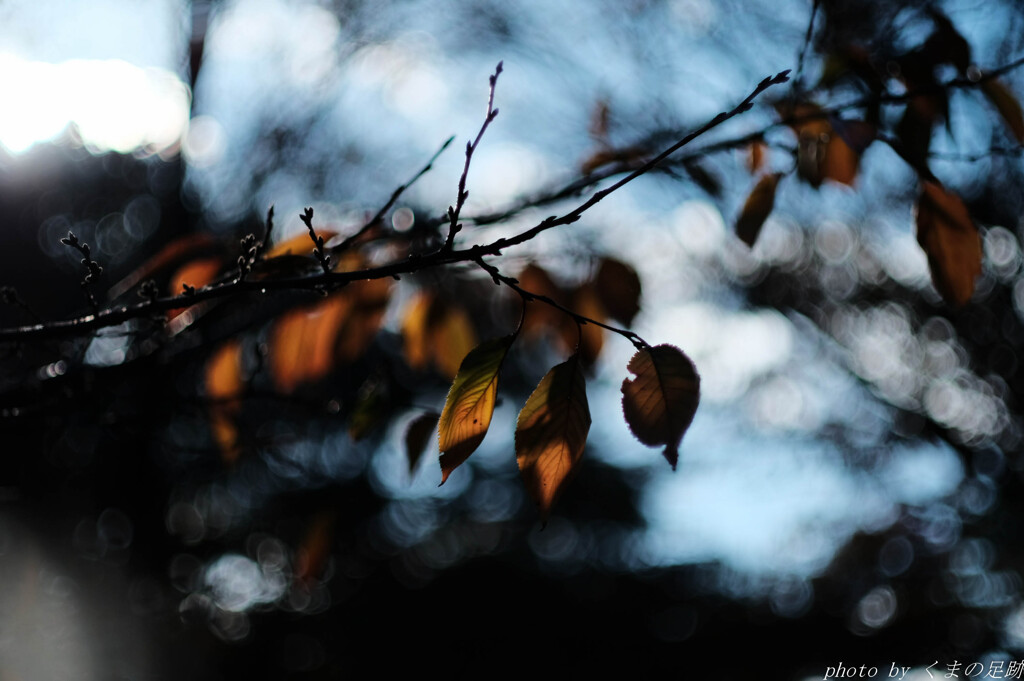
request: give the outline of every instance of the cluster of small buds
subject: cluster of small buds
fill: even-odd
[[[308,229],[310,237],[314,244],[314,254],[325,273],[330,272],[330,255],[327,255],[324,250],[324,241],[323,237],[316,234],[312,222],[314,212],[312,207],[307,207],[299,216]]]

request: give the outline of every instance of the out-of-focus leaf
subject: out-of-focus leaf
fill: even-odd
[[[266,258],[271,259],[289,255],[312,256],[314,249],[313,243],[308,233],[304,231],[279,243],[275,243],[273,247],[266,252]],[[321,229],[317,229],[317,235],[323,238],[325,243],[329,241],[338,234],[336,231]]]
[[[547,297],[562,303],[567,297],[565,291],[553,281],[548,272],[539,266],[531,263],[526,266],[519,274],[517,278],[521,287],[531,293]],[[544,303],[534,303],[529,305],[523,322],[522,333],[530,338],[542,335],[553,329],[559,328],[563,315],[560,311]]]
[[[111,298],[117,298],[130,290],[142,282],[159,277],[171,268],[179,265],[187,259],[201,257],[209,257],[221,249],[221,244],[212,236],[206,233],[197,233],[181,237],[171,242],[155,255],[111,288],[109,294]],[[181,293],[180,285],[171,293]]]
[[[722,182],[710,172],[705,166],[695,159],[691,159],[683,162],[683,167],[692,180],[709,195],[715,198],[720,198],[722,193]]]
[[[448,394],[439,423],[439,447],[441,454],[442,484],[446,481],[451,472],[471,455],[483,440],[489,427],[496,401],[498,378],[503,361],[516,336],[511,335],[485,342],[472,350],[463,360]]]
[[[336,511],[326,510],[318,513],[313,517],[297,552],[295,574],[298,581],[308,586],[322,575],[326,564],[331,552],[336,516]]]
[[[601,304],[607,312],[608,316],[626,325],[630,325],[640,309],[641,282],[638,273],[629,265],[613,258],[602,258],[594,279],[594,287]]]
[[[754,175],[763,167],[768,154],[766,145],[761,141],[755,141],[750,144],[747,151],[746,162],[747,167],[750,173]]]
[[[961,199],[937,184],[925,180],[917,206],[917,240],[927,255],[933,283],[946,302],[955,307],[961,307],[969,301],[974,291],[975,280],[982,270],[982,245],[980,235]]]
[[[821,173],[821,179],[830,179],[849,186],[853,186],[858,171],[859,161],[859,155],[838,134],[834,134],[830,138],[825,150],[825,154],[822,160]]]
[[[602,148],[595,152],[581,164],[581,174],[588,175],[605,165],[616,164],[624,164],[631,165],[646,158],[650,153],[649,148],[638,146],[633,146],[617,149]]]
[[[902,155],[909,164],[916,169],[926,168],[930,146],[933,126],[939,118],[940,105],[935,102],[932,96],[919,96],[913,98],[907,105],[903,115],[895,130],[896,136],[900,143]]]
[[[777,104],[776,108],[783,120],[787,122],[797,135],[797,175],[815,187],[819,187],[822,180],[822,168],[828,145],[832,135],[832,129],[820,106],[813,103],[804,102],[796,104],[784,103]]]
[[[410,422],[405,433],[405,444],[410,474],[415,471],[416,465],[424,452],[431,435],[437,426],[440,416],[435,412],[427,412],[418,416]]]
[[[168,294],[177,295],[183,293],[184,289],[183,285],[187,285],[193,288],[198,289],[214,281],[223,268],[223,260],[218,257],[206,257],[188,263],[179,268],[172,276],[168,288]],[[168,311],[167,316],[173,318],[182,312],[185,308],[177,308]]]
[[[678,447],[698,408],[700,379],[692,362],[680,349],[670,345],[661,345],[639,350],[628,363],[628,370],[636,375],[635,379],[624,379],[622,386],[624,416],[635,437],[648,446],[665,445],[664,456],[675,470],[678,459]]]
[[[220,346],[207,362],[205,369],[205,389],[210,402],[208,413],[212,434],[224,461],[229,465],[237,461],[240,451],[237,418],[241,408],[241,395],[243,388],[241,344],[237,339],[232,339]]]
[[[552,368],[544,377],[528,399],[518,417],[515,435],[515,449],[522,478],[529,493],[539,507],[542,517],[546,519],[554,503],[581,459],[591,421],[582,366],[578,356],[574,354],[569,360]]]
[[[389,404],[386,384],[374,377],[370,377],[360,388],[356,403],[349,420],[348,432],[351,439],[357,442],[363,439],[386,421],[389,410]]]
[[[402,328],[406,361],[412,369],[423,370],[432,363],[443,376],[450,379],[456,375],[460,363],[476,342],[476,333],[466,310],[457,304],[445,300],[430,292],[420,292],[406,310]]]
[[[1019,144],[1024,144],[1024,117],[1020,103],[1008,89],[1002,83],[995,79],[989,79],[982,83],[982,91],[995,107]]]
[[[334,368],[336,359],[335,346],[339,331],[354,303],[344,290],[313,306],[289,311],[276,320],[270,334],[270,367],[273,380],[278,391],[287,394],[292,393],[301,384],[322,379]]]
[[[604,330],[599,326],[592,324],[577,324],[573,317],[563,314],[560,336],[566,350],[578,354],[586,366],[592,366],[603,348]],[[573,292],[569,308],[576,313],[588,318],[603,322],[605,318],[605,310],[601,304],[594,285],[588,282],[579,287]]]
[[[761,178],[748,197],[736,223],[736,234],[749,248],[753,246],[765,221],[773,209],[776,190],[781,174],[770,174]]]

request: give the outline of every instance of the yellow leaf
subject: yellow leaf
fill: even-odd
[[[750,247],[754,245],[763,224],[773,209],[776,190],[781,174],[770,174],[761,178],[748,197],[744,205],[736,224],[736,231],[739,238]]]
[[[431,435],[438,424],[439,416],[436,412],[428,412],[420,415],[411,421],[406,430],[405,437],[405,443],[409,466],[410,474],[414,472],[415,468],[425,449]]]
[[[222,345],[207,362],[205,370],[205,380],[206,392],[211,402],[208,413],[213,437],[226,464],[232,464],[237,460],[240,450],[236,419],[241,408],[240,397],[243,389],[241,343],[237,340],[232,339]]]
[[[569,360],[551,369],[544,377],[528,399],[518,417],[515,438],[515,449],[521,474],[528,491],[539,507],[542,517],[546,519],[554,503],[582,456],[591,422],[582,367],[578,355],[573,355]]]
[[[1020,103],[1002,83],[994,79],[990,79],[982,82],[982,91],[988,97],[1004,120],[1018,143],[1024,144],[1024,117]]]
[[[925,181],[918,201],[917,218],[917,240],[928,257],[933,283],[944,299],[955,308],[967,303],[973,294],[976,277],[981,273],[982,247],[980,235],[961,199],[937,184]]]
[[[629,326],[640,309],[641,281],[636,271],[627,264],[615,259],[603,257],[594,280],[597,296],[609,317]]]
[[[448,395],[439,423],[439,447],[441,454],[442,484],[446,481],[451,472],[471,455],[483,440],[489,427],[495,405],[499,372],[503,361],[515,337],[512,335],[488,341],[475,348],[463,359]]]
[[[678,446],[698,407],[700,379],[691,360],[676,347],[668,344],[639,350],[628,363],[628,370],[636,375],[635,379],[624,379],[622,386],[624,416],[633,434],[643,443],[650,446],[665,445],[664,455],[675,470],[678,459]]]

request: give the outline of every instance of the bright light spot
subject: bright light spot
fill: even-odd
[[[671,338],[700,366],[702,398],[711,401],[725,401],[736,399],[746,391],[752,380],[783,364],[791,356],[793,343],[793,329],[789,321],[779,313],[772,311],[731,313],[711,304],[693,304],[664,311],[650,337]]]
[[[258,563],[240,555],[225,555],[208,567],[205,576],[205,580],[218,606],[225,610],[233,612],[242,612],[257,604],[274,602],[284,594],[287,588],[287,582],[281,573],[262,569]]]
[[[226,137],[224,129],[218,121],[211,116],[198,116],[190,122],[188,132],[183,145],[183,152],[191,167],[209,167],[219,162],[223,156],[226,146]]]
[[[173,73],[160,69],[142,68],[117,60],[73,60],[57,64],[28,61],[4,53],[0,58],[0,89],[7,103],[0,110],[0,144],[11,153],[22,153],[34,144],[53,139],[72,125],[86,147],[97,152],[112,151],[126,153],[141,149],[151,152],[159,152],[175,145],[182,135],[188,120],[190,96],[186,87]]]

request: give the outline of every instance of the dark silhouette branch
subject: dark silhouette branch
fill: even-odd
[[[486,129],[498,114],[498,110],[493,108],[495,89],[498,77],[503,69],[503,62],[499,62],[494,73],[489,79],[489,93],[487,111],[484,121],[474,141],[467,143],[465,165],[458,184],[458,192],[456,204],[448,208],[449,231],[443,249],[450,250],[454,247],[454,236],[461,230],[462,226],[459,222],[461,211],[469,194],[465,188],[472,156],[480,142]]]
[[[308,208],[301,216],[317,249],[314,253],[321,266],[322,272],[262,279],[249,277],[218,282],[194,291],[172,296],[156,297],[139,303],[114,307],[76,318],[4,329],[0,329],[0,342],[31,341],[85,334],[96,330],[175,309],[246,293],[266,293],[272,291],[330,291],[355,281],[395,277],[432,268],[461,263],[477,263],[485,256],[500,256],[505,248],[527,242],[546,230],[575,222],[587,211],[607,196],[662,164],[676,151],[728,120],[750,109],[755,98],[772,86],[786,82],[788,70],[763,81],[734,108],[719,114],[699,128],[686,135],[663,152],[611,186],[596,193],[588,200],[560,217],[549,217],[532,228],[511,237],[498,239],[487,244],[461,249],[443,249],[425,254],[412,254],[402,260],[354,271],[336,272],[324,266],[329,257],[323,252],[322,237],[317,236],[312,226],[313,210]],[[496,111],[489,108],[488,117],[492,119]]]

